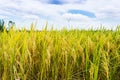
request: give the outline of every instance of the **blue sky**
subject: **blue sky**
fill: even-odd
[[[120,24],[120,9],[119,0],[0,0],[0,19],[4,19],[7,26],[8,21],[11,20],[15,22],[17,26],[17,28],[20,28],[26,26],[26,28],[27,28],[31,27],[29,26],[32,22],[36,22],[37,24],[37,29],[41,29],[45,24],[47,21],[49,25],[49,29],[53,24],[55,29],[60,29],[66,26],[66,28],[72,28],[87,29],[91,27],[96,28],[100,26],[101,24],[107,28],[113,28],[113,29],[118,25]]]
[[[96,17],[94,13],[88,11],[82,10],[78,10],[72,9],[74,10],[69,10],[68,13],[73,14],[80,14],[91,18],[95,18]]]

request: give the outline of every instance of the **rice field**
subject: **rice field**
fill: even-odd
[[[28,31],[24,29],[20,31],[14,30],[13,28],[8,31],[8,33],[4,28],[4,32],[0,32],[0,80],[120,80],[120,27],[117,27],[116,30],[108,30],[104,29],[92,30],[93,29],[87,30],[69,30],[65,29],[59,30],[54,30],[52,29],[48,31],[47,29],[43,29],[42,31],[35,31],[32,27],[30,31]]]

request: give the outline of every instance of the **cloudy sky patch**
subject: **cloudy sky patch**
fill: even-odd
[[[68,13],[77,14],[85,15],[86,16],[91,18],[95,18],[96,17],[94,13],[88,11],[80,10],[69,10]]]
[[[91,26],[101,25],[106,25],[106,27],[114,28],[114,27],[120,23],[120,8],[119,1],[117,0],[0,0],[0,19],[4,19],[6,22],[10,20],[14,21],[16,24],[17,25],[24,24],[20,26],[26,25],[26,27],[28,27],[30,23],[37,21],[37,28],[40,28],[44,26],[46,22],[47,20],[50,26],[54,24],[55,28],[61,28],[64,26],[74,26],[74,28],[88,28]]]

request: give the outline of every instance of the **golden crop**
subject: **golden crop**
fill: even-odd
[[[57,31],[53,30],[47,31],[46,29],[41,31],[34,31],[34,29],[29,30],[31,31],[23,30],[19,31],[12,29],[8,32],[4,31],[0,33],[0,80],[120,80],[120,30],[116,29],[115,31],[102,29],[100,30],[61,30]]]

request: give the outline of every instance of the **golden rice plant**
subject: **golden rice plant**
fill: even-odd
[[[107,30],[103,28],[96,30],[69,30],[65,29],[59,30],[53,30],[53,27],[51,30],[47,30],[47,24],[44,30],[38,31],[34,30],[34,23],[33,25],[32,23],[31,28],[29,31],[25,29],[21,30],[16,30],[13,28],[8,31],[4,30],[3,32],[0,32],[0,80],[118,80],[120,79],[119,74],[120,76],[120,30],[118,26],[116,30]]]

